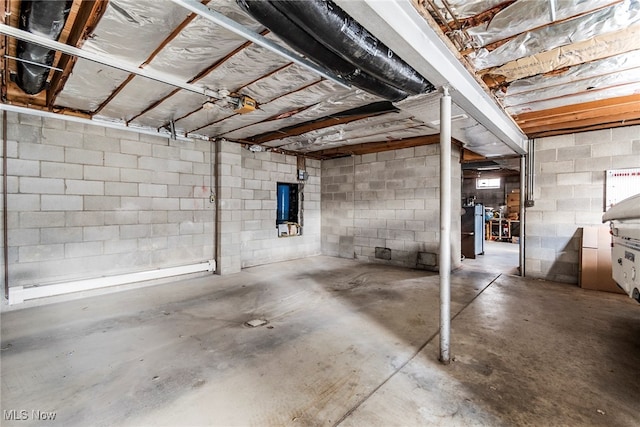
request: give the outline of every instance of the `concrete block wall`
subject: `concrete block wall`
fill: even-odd
[[[210,186],[209,143],[201,141],[185,142],[120,130],[28,115],[8,113],[8,147],[7,151],[9,268],[11,286],[42,284],[97,277],[202,262],[213,258],[214,246],[213,205],[209,203]]]
[[[476,197],[476,202],[481,203],[486,207],[491,207],[495,209],[499,209],[499,207],[506,204],[507,195],[511,193],[514,189],[519,191],[520,185],[520,180],[519,176],[507,176],[501,178],[501,184],[500,188],[494,189],[476,189],[476,178],[467,178],[463,180],[462,195],[462,200],[466,200],[467,198]]]
[[[535,165],[534,206],[526,209],[526,276],[571,283],[578,283],[579,254],[581,241],[580,227],[602,225],[601,219],[604,211],[605,171],[611,169],[640,167],[640,126],[631,126],[583,133],[535,139]]]
[[[277,182],[297,183],[297,160],[295,156],[266,152],[253,152],[241,149],[242,183],[234,195],[240,201],[241,217],[240,249],[241,255],[241,266],[246,267],[321,254],[320,230],[320,161],[307,159],[305,169],[308,174],[308,180],[304,181],[303,194],[303,222],[302,235],[278,238],[276,226]]]
[[[218,238],[216,243],[218,247],[217,272],[224,275],[241,271],[240,250],[240,239],[242,210],[242,202],[238,196],[238,192],[242,189],[241,152],[242,147],[238,144],[222,140],[217,142],[218,182]]]
[[[323,161],[322,168],[322,248],[324,254],[349,258],[354,258],[415,268],[425,267],[418,263],[418,252],[438,253],[440,237],[439,224],[439,147],[435,145],[425,146]],[[458,150],[453,149],[452,158],[452,187],[454,208],[452,212],[452,267],[460,266],[460,222],[461,172]],[[375,258],[375,247],[391,248],[391,260],[385,261]]]

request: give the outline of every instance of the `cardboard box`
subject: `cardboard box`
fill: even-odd
[[[584,227],[583,232],[580,256],[579,277],[579,283],[582,288],[617,293],[624,293],[618,286],[612,277],[611,254],[611,237],[608,226],[600,226],[596,227]]]

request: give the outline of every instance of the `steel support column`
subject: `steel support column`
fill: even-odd
[[[519,262],[520,274],[523,278],[525,275],[525,223],[526,219],[525,204],[525,200],[527,196],[526,191],[526,156],[522,155],[520,158],[520,195],[519,218],[520,224],[519,247]]]
[[[450,364],[450,284],[451,262],[451,204],[452,200],[451,179],[451,99],[446,85],[443,89],[443,95],[440,102],[440,236],[439,259],[440,295],[440,361],[444,364]]]

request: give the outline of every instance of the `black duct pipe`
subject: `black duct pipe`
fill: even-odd
[[[262,1],[236,0],[238,4],[258,21],[268,28],[294,49],[301,53],[311,60],[330,70],[355,86],[361,89],[391,101],[398,101],[407,97],[409,93],[381,81],[362,71],[357,67],[343,59],[326,48],[289,19],[276,8],[268,2]]]
[[[434,91],[434,86],[417,73],[414,69],[397,56],[385,45],[365,29],[341,9],[329,0],[280,0],[270,2],[290,19],[315,39],[336,54],[375,77],[389,84],[402,89],[411,94],[416,94]]]
[[[38,0],[29,1],[23,0],[21,4],[20,15],[20,29],[54,40],[57,40],[64,26],[69,13],[72,1],[60,1]],[[17,46],[17,57],[23,60],[45,65],[44,66],[18,61],[17,65],[18,71],[16,82],[20,88],[28,94],[33,95],[39,93],[45,88],[47,78],[55,56],[55,51],[19,39]]]

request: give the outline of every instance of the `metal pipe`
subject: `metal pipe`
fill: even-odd
[[[117,59],[105,54],[98,54],[90,52],[52,40],[42,36],[15,28],[5,24],[0,24],[0,34],[4,34],[9,36],[67,54],[118,69],[176,87],[195,93],[218,99],[221,98],[216,91],[200,86],[188,83],[165,73],[159,72],[146,68],[141,68],[137,65]]]
[[[444,364],[450,364],[450,290],[451,256],[451,200],[452,196],[451,183],[451,99],[446,85],[443,89],[443,95],[440,101],[440,236],[439,259],[440,295],[440,361]]]
[[[215,186],[215,217],[214,229],[215,231],[215,239],[214,243],[215,247],[215,258],[217,265],[221,265],[221,256],[220,252],[221,242],[221,231],[222,225],[220,219],[220,213],[219,213],[221,206],[220,199],[221,189],[220,185],[219,164],[221,152],[221,148],[220,145],[222,140],[216,139],[214,142],[215,146],[215,150],[213,154],[215,157],[214,164]],[[219,268],[217,268],[215,273],[219,274]]]
[[[526,198],[525,200],[530,206],[534,201],[535,171],[535,146],[534,148],[535,140],[530,138],[528,141],[527,168],[526,172],[527,180]]]
[[[426,0],[426,1],[429,5],[434,13],[436,14],[443,24],[444,25],[445,25],[449,32],[453,31],[453,30],[449,25],[446,18],[440,11],[436,6],[433,1],[434,0]]]
[[[48,65],[44,64],[37,63],[37,62],[24,59],[8,55],[5,54],[4,57],[7,58],[17,61],[44,68],[61,72],[64,71],[63,69]]]
[[[214,223],[213,230],[214,234],[213,238],[214,250],[214,258],[218,264],[220,252],[219,251],[218,236],[220,231],[220,227],[218,223],[219,219],[219,211],[218,198],[219,192],[218,185],[219,179],[218,170],[219,164],[217,156],[218,156],[218,140],[211,140],[210,150],[211,174],[211,184],[210,190],[213,198],[212,202],[214,211]]]
[[[458,20],[454,12],[451,7],[446,0],[441,0],[442,3],[450,14],[453,20],[456,25],[457,29],[462,30],[462,26]]]
[[[3,110],[3,117],[2,121],[3,133],[2,140],[3,138],[3,245],[4,267],[4,294],[6,299],[9,300],[9,278],[8,255],[8,222],[7,213],[8,209],[7,198],[7,141],[7,112]]]
[[[12,287],[9,302],[10,305],[23,303],[27,300],[62,295],[75,292],[88,291],[114,286],[135,284],[148,281],[183,275],[208,271],[211,272],[215,271],[216,265],[215,260],[211,260],[203,262],[180,266],[155,269],[131,273],[127,273],[113,276],[104,276],[88,279],[82,279],[68,282],[47,284],[43,286],[16,286]],[[149,283],[140,285],[146,287]]]
[[[526,181],[526,156],[521,154],[520,161],[520,195],[519,216],[520,224],[519,247],[519,262],[520,276],[525,277],[525,224],[526,218],[525,205],[526,191],[525,187]]]
[[[154,128],[136,127],[127,126],[122,123],[97,120],[63,114],[56,113],[8,104],[0,104],[0,110],[13,112],[66,121],[110,128],[163,137],[170,138],[170,133],[162,132]],[[193,139],[209,140],[209,138],[200,137],[196,135],[188,138],[177,134],[175,140],[189,142]]]
[[[550,18],[552,23],[556,21],[556,8],[557,10],[556,0],[549,0],[550,14]]]
[[[175,3],[208,20],[248,40],[285,58],[334,82],[346,88],[350,88],[349,84],[337,76],[321,68],[304,58],[273,42],[261,35],[232,20],[226,16],[209,8],[198,1],[192,0],[170,0]]]

